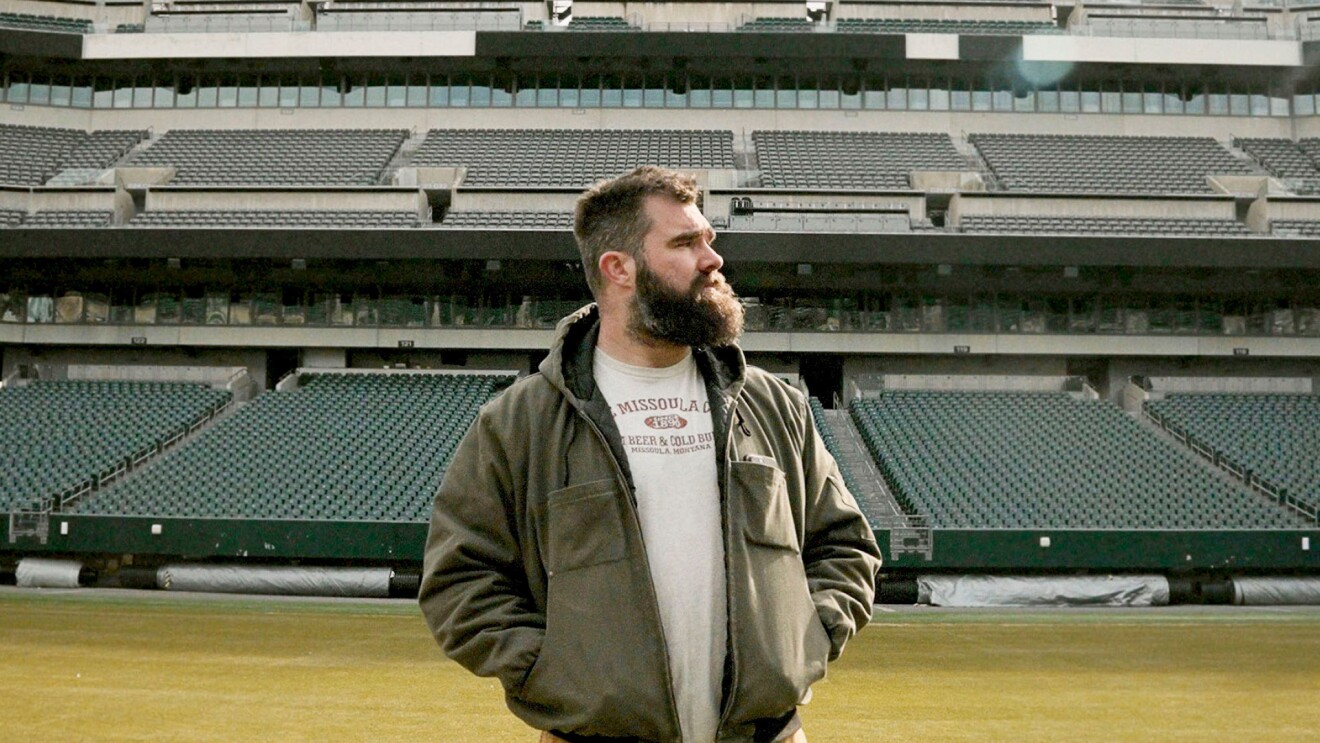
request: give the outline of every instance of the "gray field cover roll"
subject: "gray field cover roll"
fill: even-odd
[[[164,590],[204,592],[289,595],[328,596],[386,598],[389,594],[389,584],[392,571],[386,568],[254,567],[203,565],[166,565],[157,571],[157,585]]]
[[[1152,606],[1167,605],[1169,600],[1168,580],[1161,576],[1073,576],[1061,577],[1039,576],[1023,577],[975,575],[971,576],[921,576],[917,579],[919,603],[953,607],[1034,606]]]
[[[16,571],[16,584],[20,587],[55,588],[79,588],[78,578],[82,567],[80,562],[33,558],[25,558],[19,561]]]
[[[1239,577],[1232,579],[1234,594],[1234,603],[1238,605],[1262,606],[1277,605],[1320,605],[1320,577],[1288,577],[1276,578],[1254,577]]]

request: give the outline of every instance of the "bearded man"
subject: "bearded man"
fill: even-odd
[[[806,741],[796,707],[871,614],[879,555],[872,533],[814,427],[804,395],[745,361],[736,341],[742,331],[742,307],[720,271],[723,264],[691,178],[649,166],[589,189],[576,204],[575,233],[595,302],[561,321],[554,345],[537,373],[520,380],[484,407],[455,454],[434,503],[419,603],[443,651],[476,674],[500,679],[510,710],[541,733],[541,742],[713,743],[717,741]]]

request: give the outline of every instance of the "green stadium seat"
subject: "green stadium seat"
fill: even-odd
[[[1065,528],[1096,529],[1298,528],[1307,522],[1297,514],[1219,476],[1162,437],[1106,403],[1058,393],[884,391],[877,398],[853,401],[852,415],[883,476],[902,507],[912,513],[928,515],[935,526],[946,528]]]
[[[145,469],[142,475],[93,498],[79,508],[84,512],[166,516],[355,521],[424,521],[429,515],[430,504],[459,438],[465,433],[478,408],[511,378],[492,375],[416,374],[350,374],[309,374],[301,388],[292,392],[268,392],[243,407],[162,462]]]

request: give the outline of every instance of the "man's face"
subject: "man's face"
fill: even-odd
[[[714,231],[695,204],[684,204],[666,196],[650,196],[645,204],[651,227],[644,240],[642,253],[636,263],[636,282],[630,308],[629,331],[644,343],[659,341],[682,346],[720,346],[730,344],[740,336],[743,328],[743,308],[720,272],[724,260],[713,249]]]

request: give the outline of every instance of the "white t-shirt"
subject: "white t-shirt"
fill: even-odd
[[[637,367],[619,361],[596,349],[594,364],[595,379],[611,410],[623,442],[636,488],[636,499],[652,580],[656,590],[684,743],[712,743],[718,730],[726,640],[727,606],[721,512],[712,415],[704,382],[691,354],[674,366],[663,368]]]

